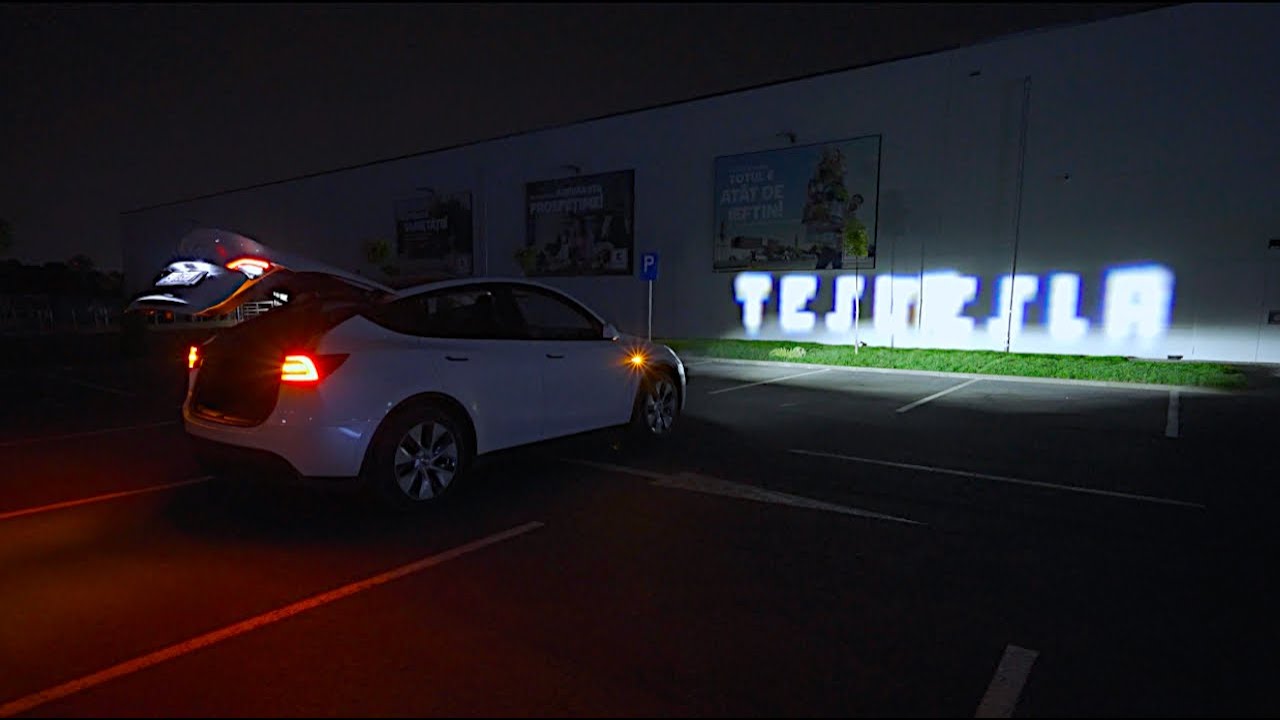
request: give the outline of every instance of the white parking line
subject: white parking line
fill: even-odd
[[[868,464],[914,470],[1021,485],[1147,502],[1199,509],[1203,510],[1206,506],[1198,503],[1150,496],[1028,480],[975,472],[923,465],[850,456],[841,454],[791,448],[790,453]]]
[[[212,479],[212,476],[202,476],[186,480],[132,490],[112,493],[80,499],[55,503],[41,506],[4,512],[0,512],[0,521],[6,520],[95,503],[126,497],[155,492],[206,482]]]
[[[656,481],[660,481],[668,478],[669,476],[663,473],[626,466],[588,460],[572,458],[559,458],[560,461],[578,465],[628,474],[645,478]]]
[[[1011,717],[1033,664],[1039,652],[1008,644],[986,692],[975,712],[974,718],[1006,718]]]
[[[917,407],[978,382],[984,378],[974,378],[923,398],[896,409],[896,413],[905,413]]]
[[[794,379],[821,373],[828,372],[826,367],[821,369],[760,381],[712,391],[707,395],[714,395],[737,390]]]
[[[1169,394],[1169,398],[1165,436],[1171,438],[1177,438],[1179,435],[1179,391],[1173,389]]]
[[[464,555],[543,527],[543,523],[534,521],[407,564],[380,574],[331,590],[133,659],[66,683],[10,701],[0,705],[0,717],[9,717],[124,676],[129,675],[268,625],[435,566]]]
[[[0,448],[14,447],[24,445],[61,440],[118,432],[166,426],[180,424],[181,420],[170,420],[159,422],[87,431],[24,439],[0,443]]]
[[[792,494],[769,490],[759,487],[691,473],[681,473],[674,476],[653,481],[652,486],[686,490],[702,493],[825,511],[865,518],[889,521],[913,525],[925,525],[925,523],[904,518],[826,502]]]
[[[926,523],[847,506],[839,505],[801,496],[766,489],[760,487],[687,472],[671,475],[622,465],[570,458],[561,458],[561,461],[616,472],[639,476],[651,480],[652,486],[685,490],[736,498],[826,511],[866,518],[884,520],[922,526]]]

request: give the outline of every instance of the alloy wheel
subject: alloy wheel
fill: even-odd
[[[644,402],[644,414],[646,427],[653,435],[664,435],[669,432],[676,419],[677,405],[677,392],[673,383],[667,377],[657,377],[651,383]]]
[[[454,479],[459,467],[459,445],[452,431],[444,425],[433,421],[427,421],[411,427],[397,445],[393,462],[393,470],[396,482],[406,496],[415,501],[430,500],[442,494]]]

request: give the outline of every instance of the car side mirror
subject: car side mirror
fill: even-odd
[[[610,340],[614,340],[618,338],[620,334],[617,328],[610,323],[605,323],[602,334],[604,339]]]

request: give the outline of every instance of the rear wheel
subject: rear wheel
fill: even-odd
[[[680,402],[679,393],[672,373],[664,368],[658,368],[649,373],[642,379],[636,404],[633,410],[632,425],[637,432],[646,437],[663,438],[670,435],[680,414]]]
[[[387,418],[377,432],[366,472],[374,489],[382,500],[396,508],[411,509],[435,504],[455,487],[469,465],[472,451],[464,422],[446,409],[433,403],[417,403],[398,410]]]

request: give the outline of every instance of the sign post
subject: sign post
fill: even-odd
[[[652,342],[652,317],[653,285],[658,276],[658,263],[659,257],[657,252],[646,252],[641,255],[640,272],[641,279],[647,281],[648,287],[648,339]]]
[[[860,319],[860,315],[859,308],[862,292],[858,291],[859,277],[857,262],[855,261],[854,271],[855,293],[853,307],[854,355],[858,355],[859,350],[858,327]]]

